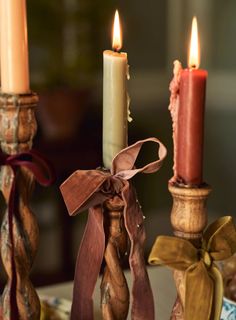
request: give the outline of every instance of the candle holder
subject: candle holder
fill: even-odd
[[[112,162],[111,170],[77,170],[60,186],[61,192],[70,215],[75,215],[89,208],[88,220],[78,255],[75,274],[71,319],[76,320],[79,316],[81,320],[93,319],[93,308],[92,299],[93,293],[103,260],[106,262],[101,285],[101,305],[103,320],[123,320],[127,318],[129,307],[129,291],[122,267],[122,259],[129,254],[129,264],[133,280],[132,287],[132,302],[131,315],[132,319],[143,319],[154,320],[154,303],[144,259],[144,250],[145,232],[143,223],[144,217],[133,186],[130,179],[139,173],[154,173],[160,169],[166,156],[166,149],[162,143],[154,137],[138,142],[120,151],[114,158]],[[136,168],[135,163],[142,147],[147,142],[154,142],[157,147],[157,160],[147,164],[141,168]]]
[[[166,265],[174,270],[174,278],[178,294],[177,299],[172,312],[171,319],[176,320],[192,319],[196,320],[203,319],[220,319],[223,296],[223,281],[222,276],[216,262],[227,259],[235,253],[236,249],[236,229],[231,216],[221,217],[205,229],[207,222],[206,201],[211,190],[209,186],[205,185],[190,189],[187,185],[183,186],[176,184],[169,184],[169,189],[173,198],[173,204],[171,216],[171,220],[175,236],[158,236],[149,257],[150,264],[157,265]]]
[[[189,240],[196,248],[200,248],[201,244],[203,230],[204,230],[207,224],[207,210],[206,205],[207,199],[212,189],[208,185],[204,185],[198,188],[191,188],[177,184],[169,183],[169,190],[173,199],[173,205],[171,213],[171,223],[173,227],[175,236],[180,238]],[[171,320],[184,320],[185,287],[184,282],[184,271],[180,271],[175,269],[173,275],[176,286],[178,296],[172,311]]]
[[[5,165],[1,167],[0,176],[0,188],[5,199],[7,208],[3,220],[1,230],[1,253],[2,259],[8,278],[7,284],[3,293],[2,298],[3,320],[15,319],[26,320],[33,319],[35,320],[40,318],[40,302],[35,290],[29,278],[30,270],[37,250],[39,230],[35,217],[29,207],[29,198],[31,194],[34,182],[34,177],[32,172],[28,169],[24,167],[18,167],[15,173],[11,166]],[[32,146],[32,141],[35,135],[37,128],[35,116],[35,110],[38,100],[38,96],[33,93],[19,95],[0,93],[0,142],[2,151],[8,155],[16,155],[30,150]],[[19,191],[17,202],[17,212],[13,213],[12,217],[8,214],[11,198],[11,192],[14,181]]]
[[[120,197],[116,196],[106,201],[103,206],[104,210],[104,226],[106,238],[106,248],[104,254],[104,258],[106,264],[101,283],[101,302],[102,316],[104,320],[108,320],[112,319],[123,320],[127,318],[129,307],[129,291],[126,279],[122,267],[122,263],[124,259],[128,254],[128,237],[125,225],[123,213],[124,209],[124,202]]]

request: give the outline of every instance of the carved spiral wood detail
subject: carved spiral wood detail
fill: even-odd
[[[105,222],[106,222],[105,228],[106,238],[107,239],[105,253],[104,255],[106,264],[101,285],[101,301],[102,315],[104,320],[123,320],[127,319],[129,307],[129,289],[122,269],[121,262],[127,254],[128,237],[125,228],[123,214],[124,205],[123,200],[116,196],[115,197],[107,201],[104,207]]]
[[[39,299],[29,277],[30,271],[37,251],[39,232],[36,219],[29,206],[29,201],[34,183],[34,179],[32,173],[28,170],[24,168],[17,168],[15,176],[12,169],[7,166],[2,166],[0,174],[0,188],[6,201],[6,212],[3,218],[1,230],[1,253],[2,259],[8,278],[7,283],[2,296],[3,320],[16,320],[14,315],[17,315],[17,320],[40,320],[40,304]],[[32,141],[37,129],[35,117],[35,107],[38,101],[38,97],[34,94],[20,95],[13,95],[1,94],[0,99],[0,141],[2,151],[10,155],[16,154],[31,149],[32,145]],[[14,178],[15,178],[18,197],[15,206],[16,209],[11,218],[9,214],[8,208],[10,193]],[[8,227],[12,224],[12,228]]]

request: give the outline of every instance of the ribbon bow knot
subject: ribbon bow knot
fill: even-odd
[[[15,175],[18,167],[24,167],[28,169],[33,173],[34,177],[39,184],[43,186],[48,186],[53,183],[54,179],[54,172],[51,166],[48,162],[40,153],[35,150],[27,151],[17,154],[13,155],[9,155],[2,152],[0,152],[0,166],[8,166],[12,168],[14,175]]]
[[[133,280],[132,295],[133,299],[131,315],[132,313],[132,319],[147,319],[154,320],[154,305],[152,293],[143,258],[143,246],[145,238],[144,228],[139,227],[143,221],[143,215],[137,200],[135,191],[129,180],[138,173],[152,173],[157,171],[161,166],[166,155],[166,149],[160,141],[154,138],[144,140],[140,141],[124,149],[113,158],[111,172],[104,172],[100,170],[79,170],[73,173],[60,187],[67,208],[70,215],[74,215],[87,209],[89,209],[88,219],[87,224],[80,247],[77,260],[75,275],[71,319],[77,319],[79,315],[81,320],[93,319],[93,308],[92,297],[96,282],[100,271],[105,249],[105,236],[103,224],[103,205],[105,201],[124,206],[123,212],[125,225],[131,244],[129,262]],[[158,160],[148,164],[141,168],[134,168],[135,163],[143,144],[149,142],[154,142],[158,147]],[[140,301],[140,292],[143,292],[142,301]]]
[[[198,251],[200,258],[204,263],[207,268],[210,268],[212,266],[213,260],[209,252],[202,248],[198,250]]]
[[[104,194],[105,195],[110,195],[111,197],[116,195],[120,193],[124,185],[123,180],[118,177],[110,175],[104,182],[101,187],[100,192]]]
[[[202,246],[199,250],[193,246],[190,241],[175,237],[161,236],[157,238],[149,257],[149,263],[155,265],[165,265],[174,269],[185,272],[185,292],[184,315],[184,320],[197,320],[202,319],[207,320],[211,319],[218,320],[220,319],[223,295],[223,283],[221,273],[214,262],[226,259],[233,255],[236,251],[236,232],[232,217],[227,216],[219,219],[208,227],[203,235]]]

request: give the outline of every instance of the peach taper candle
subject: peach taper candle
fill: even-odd
[[[20,94],[29,93],[29,74],[28,51],[27,26],[26,7],[26,0],[0,0],[0,5],[1,47],[1,89],[3,93]]]

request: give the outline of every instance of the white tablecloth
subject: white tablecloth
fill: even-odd
[[[155,300],[155,306],[156,314],[155,319],[162,320],[169,320],[172,306],[176,297],[176,292],[174,284],[172,277],[171,271],[166,268],[162,267],[149,267],[148,271],[152,286],[154,294]],[[52,296],[65,299],[72,300],[72,283],[70,282],[68,283],[64,283],[47,287],[43,287],[37,290],[40,295]],[[100,281],[98,281],[95,291],[94,296],[94,302],[95,320],[101,320],[100,311],[100,291],[99,289]],[[131,281],[131,277],[129,272],[126,272],[126,277],[130,288]]]

